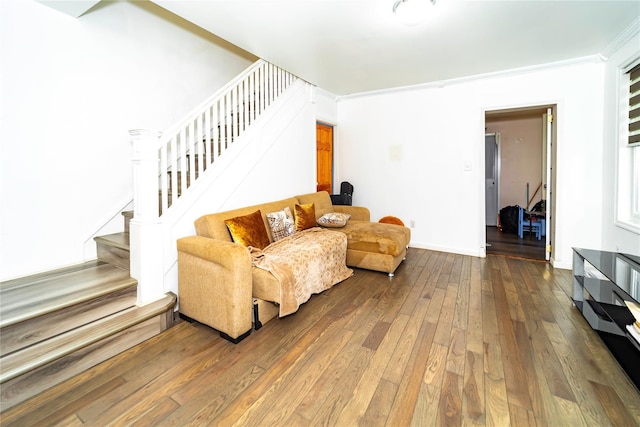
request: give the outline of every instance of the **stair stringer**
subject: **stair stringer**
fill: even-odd
[[[309,93],[309,84],[298,80],[239,138],[227,152],[215,162],[161,218],[162,252],[155,258],[163,272],[162,288],[154,289],[154,294],[163,295],[170,291],[178,295],[178,277],[176,240],[182,237],[195,234],[194,220],[205,214],[292,196],[308,191],[315,186],[315,116]],[[277,179],[277,185],[268,186],[269,171],[284,171],[290,179]]]

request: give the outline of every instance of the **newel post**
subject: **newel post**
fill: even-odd
[[[133,192],[134,216],[130,223],[130,264],[131,276],[138,281],[137,305],[144,305],[164,297],[163,248],[163,231],[159,216],[158,187],[158,149],[161,132],[146,130],[131,130],[130,134],[132,138],[133,184]]]

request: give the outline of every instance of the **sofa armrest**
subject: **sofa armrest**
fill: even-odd
[[[339,212],[349,214],[351,215],[351,219],[355,220],[366,221],[370,221],[370,212],[368,208],[360,206],[337,205],[333,205],[334,212]]]
[[[235,339],[252,329],[252,268],[250,255],[246,247],[235,243],[222,241],[201,236],[189,236],[177,240],[178,263],[179,312],[187,316],[218,330]]]

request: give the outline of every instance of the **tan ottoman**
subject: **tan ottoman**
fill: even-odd
[[[350,220],[345,227],[337,229],[347,235],[347,266],[385,272],[392,276],[399,265],[405,257],[410,238],[411,230],[406,227],[392,224],[364,221]]]

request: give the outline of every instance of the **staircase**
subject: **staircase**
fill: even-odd
[[[173,325],[176,296],[164,289],[178,289],[168,269],[177,264],[177,259],[165,259],[165,248],[175,247],[174,227],[193,201],[203,192],[194,184],[205,176],[214,177],[227,167],[247,140],[268,139],[269,133],[261,123],[284,108],[273,109],[279,96],[299,79],[261,59],[222,88],[175,125],[163,133],[140,130],[133,131],[134,202],[135,212],[123,212],[125,232],[95,237],[98,260],[54,271],[0,283],[0,412],[16,405],[162,332]],[[133,232],[129,233],[129,222],[133,219]],[[298,84],[297,100],[302,92]],[[130,247],[130,236],[136,239]]]
[[[288,130],[307,123],[310,101],[310,85],[290,73],[259,59],[166,130],[135,129],[130,131],[132,145],[134,218],[131,223],[131,275],[138,280],[138,301],[143,303],[157,299],[169,289],[177,291],[177,252],[175,248],[176,237],[191,232],[194,218],[201,214],[202,210],[212,211],[231,197],[235,188],[243,182],[243,173],[249,165],[256,164],[275,143],[286,138]]]
[[[169,294],[157,301],[141,307],[137,306],[137,281],[129,275],[129,259],[128,224],[132,213],[124,212],[125,232],[95,238],[98,250],[98,259],[87,263],[0,283],[0,367],[0,412],[11,407],[162,332],[173,324],[176,295]]]

